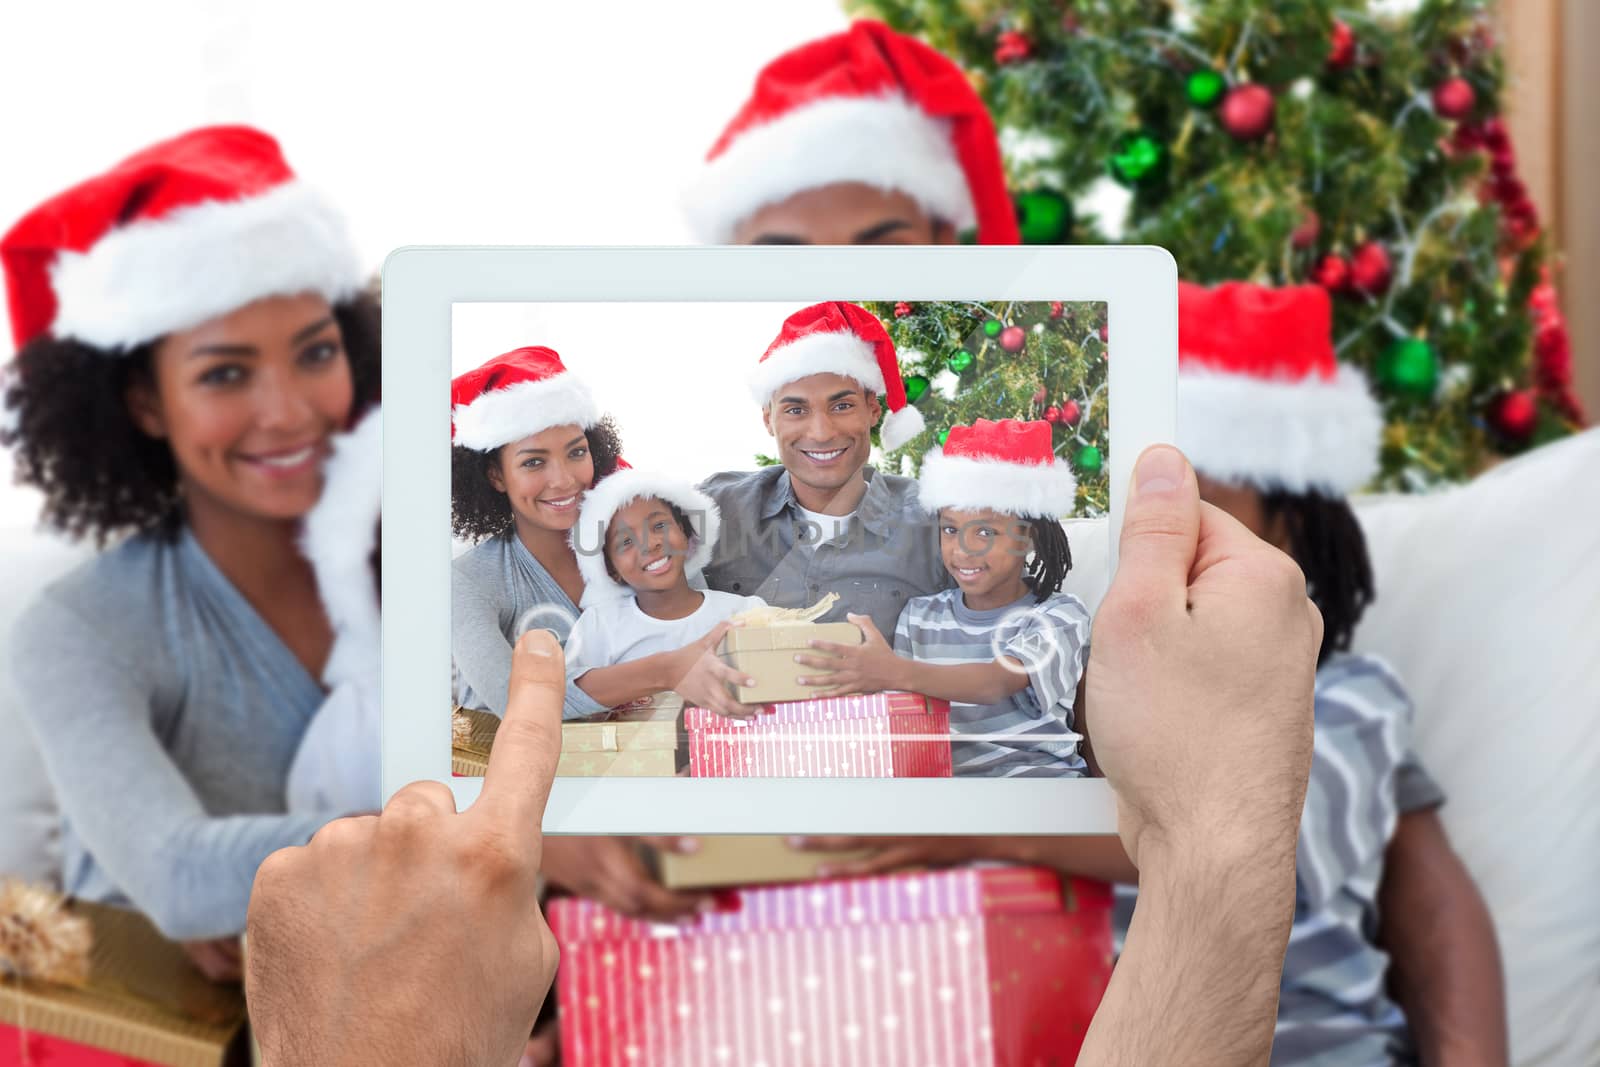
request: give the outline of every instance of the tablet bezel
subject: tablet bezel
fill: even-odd
[[[690,302],[950,299],[1104,301],[1109,306],[1110,529],[1118,530],[1133,461],[1145,447],[1174,437],[1177,342],[1176,264],[1164,249],[1146,246],[955,247],[415,247],[400,248],[388,257],[383,272],[384,415],[382,788],[385,799],[407,782],[426,778],[448,783],[461,807],[477,798],[482,779],[451,776],[450,687],[450,433],[451,323],[454,304],[480,302]],[[1104,781],[1086,779],[734,779],[557,777],[544,818],[545,832],[584,834],[756,833],[975,834],[1113,833],[1115,804]],[[757,354],[729,353],[731,374]],[[1106,575],[1114,571],[1116,537],[1110,537]]]

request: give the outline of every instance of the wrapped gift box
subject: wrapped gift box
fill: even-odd
[[[735,692],[738,700],[745,703],[761,703],[804,700],[812,695],[813,689],[797,684],[796,678],[817,672],[794,662],[796,653],[812,652],[809,641],[822,640],[848,644],[860,644],[863,639],[861,631],[852,623],[791,623],[768,626],[743,627],[730,630],[717,648],[720,660],[758,681],[754,687],[737,686]]]
[[[590,901],[572,898],[550,902],[549,920],[563,952],[558,981],[565,1067],[618,1067],[639,1063],[676,1067],[728,1064],[953,1067],[1037,1067],[1072,1064],[1111,972],[1110,892],[1104,884],[1074,881],[1065,899],[1055,874],[1032,868],[969,868],[958,870],[741,890],[732,909],[706,914],[689,926],[660,926],[622,917]]]
[[[591,720],[562,723],[563,748],[556,774],[568,776],[674,776],[678,771],[683,700],[674,693],[661,693],[638,700]],[[452,746],[452,771],[455,776],[483,776],[500,719],[488,712],[457,708],[453,720],[459,725]]]
[[[729,835],[700,836],[698,849],[692,853],[662,852],[658,858],[658,876],[662,885],[670,889],[702,889],[808,881],[817,877],[817,869],[824,864],[835,864],[863,857],[866,851],[802,851],[791,848],[784,837]]]
[[[249,1061],[242,1031],[246,1013],[241,987],[213,984],[199,973],[179,946],[163,938],[145,918],[135,912],[76,901],[69,910],[90,919],[92,938],[88,980],[83,986],[64,986],[28,979],[0,976],[0,1065],[37,1064],[53,1067],[212,1067]]]
[[[685,709],[685,726],[689,741],[689,770],[692,777],[865,777],[872,778],[951,777],[952,769],[948,702],[915,694],[888,692],[778,703],[749,720],[729,718],[695,705]]]

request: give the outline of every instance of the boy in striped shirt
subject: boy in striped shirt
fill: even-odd
[[[1054,455],[1049,423],[978,420],[972,425],[952,427],[943,448],[927,456],[919,483],[920,505],[938,519],[942,561],[957,587],[909,600],[899,619],[892,648],[867,616],[849,615],[865,634],[860,646],[813,641],[817,654],[797,656],[798,662],[827,672],[800,679],[824,696],[901,689],[950,701],[955,775],[1078,777],[1087,772],[1074,725],[1074,707],[1087,653],[1091,617],[1080,599],[1058,591],[1072,561],[1060,520],[1075,504],[1076,484],[1069,466]]]

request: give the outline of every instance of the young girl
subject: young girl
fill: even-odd
[[[19,478],[45,491],[45,524],[69,535],[119,543],[42,592],[13,631],[10,665],[63,813],[63,888],[76,897],[136,906],[171,938],[197,941],[196,958],[216,977],[237,971],[236,941],[220,940],[242,932],[255,869],[270,852],[307,841],[327,816],[285,813],[285,779],[307,723],[325,696],[318,681],[333,642],[331,628],[299,539],[301,522],[319,498],[330,441],[376,399],[381,375],[377,309],[339,215],[294,177],[273,138],[244,126],[199,129],[147,149],[36,208],[0,240],[18,354],[4,394],[10,425],[0,438],[15,450]]]
[[[585,579],[584,611],[567,640],[568,681],[606,706],[616,706],[643,695],[635,673],[622,666],[660,653],[677,652],[710,661],[704,666],[730,683],[754,684],[717,660],[714,649],[731,614],[766,605],[761,598],[693,588],[689,579],[698,577],[715,549],[721,517],[712,499],[687,483],[635,470],[620,471],[588,493],[571,541]]]
[[[942,449],[928,454],[918,486],[922,508],[938,517],[942,560],[957,588],[909,600],[899,619],[892,650],[868,617],[852,615],[866,638],[861,646],[811,642],[823,655],[796,655],[797,662],[829,673],[800,679],[824,696],[898,689],[950,700],[955,774],[981,776],[1080,776],[1087,771],[1074,727],[1074,706],[1087,652],[1091,618],[1081,600],[1058,591],[1071,565],[1070,550],[1059,519],[1073,510],[1077,484],[1068,464],[1053,455],[1049,423],[979,420],[973,425],[952,427]]]

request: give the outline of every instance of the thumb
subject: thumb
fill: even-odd
[[[1119,563],[1107,596],[1145,602],[1155,607],[1185,606],[1189,579],[1197,551],[1201,511],[1196,476],[1183,454],[1169,444],[1148,447],[1136,463],[1130,495],[1125,508],[1119,544]]]

